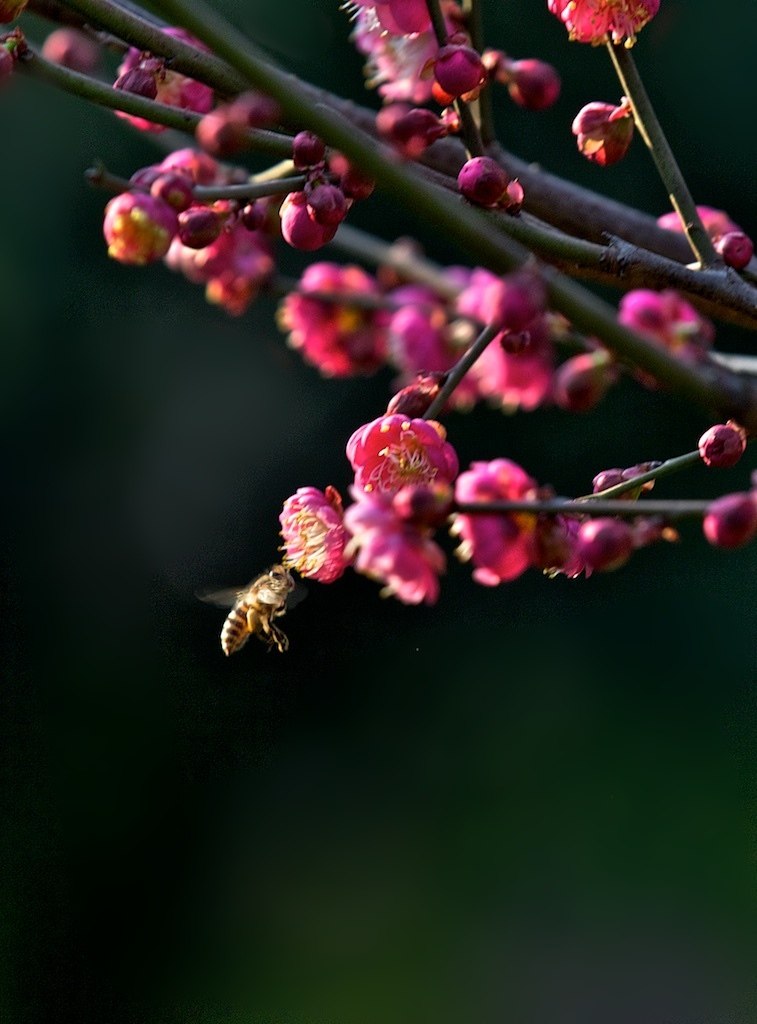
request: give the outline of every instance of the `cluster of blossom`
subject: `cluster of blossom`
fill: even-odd
[[[446,555],[434,536],[443,525],[460,541],[456,555],[473,564],[473,579],[488,587],[514,580],[532,566],[550,575],[563,574],[570,578],[620,568],[636,550],[657,541],[678,539],[672,525],[661,516],[645,515],[640,501],[638,514],[628,521],[618,516],[591,516],[587,500],[585,513],[562,514],[546,507],[555,498],[551,489],[541,485],[517,464],[506,458],[474,462],[460,474],[458,458],[440,422],[390,412],[357,429],[347,443],[346,454],[355,475],[349,492],[354,501],[345,510],[336,488],[302,487],[285,501],[280,519],[285,564],[305,577],[326,583],[335,582],[349,567],[383,584],[382,595],[393,595],[406,604],[435,603],[439,593],[439,577],[446,569]],[[705,536],[712,545],[730,549],[745,543],[757,534],[757,478],[752,491],[726,495],[710,503],[702,522]],[[714,426],[701,437],[698,450],[706,465],[731,467],[743,453],[747,441],[743,430],[733,422]],[[623,483],[621,497],[635,499],[653,485],[647,477],[636,489],[628,484],[660,464],[647,463],[628,468],[603,471],[592,482],[595,496]],[[507,511],[496,508],[502,502],[520,503],[517,510]]]
[[[450,267],[439,276],[439,286],[327,262],[312,263],[279,308],[278,318],[291,346],[326,377],[366,374],[389,364],[399,372],[386,414],[356,430],[346,446],[354,476],[347,509],[335,488],[302,487],[286,503],[280,517],[286,564],[304,576],[331,583],[351,565],[406,603],[435,602],[447,559],[435,536],[444,525],[459,539],[458,556],[473,563],[475,580],[489,586],[517,578],[529,567],[570,577],[617,568],[639,547],[677,536],[669,522],[641,511],[630,519],[558,509],[553,492],[506,458],[474,463],[460,474],[458,457],[436,417],[447,407],[467,408],[484,399],[508,410],[532,410],[550,401],[571,412],[591,409],[621,375],[613,355],[592,338],[577,339],[566,319],[548,310],[546,288],[535,266],[501,277],[484,268]],[[281,124],[279,105],[260,93],[248,92],[219,103],[211,86],[178,73],[163,57],[131,47],[119,67],[113,88],[200,115],[194,136],[200,149],[184,148],[133,174],[128,187],[106,205],[103,230],[111,257],[136,266],[160,260],[206,288],[207,298],[235,316],[244,312],[275,271],[275,240],[312,252],[332,240],[353,203],[370,195],[374,182],[309,130],[285,139],[298,184],[294,191],[270,181],[270,195],[250,202],[248,171],[220,162],[250,148],[255,130]],[[416,160],[447,134],[476,134],[465,122],[466,105],[493,83],[504,85],[515,102],[531,110],[545,109],[559,96],[560,78],[552,67],[536,59],[512,60],[503,50],[475,50],[459,0],[440,0],[441,32],[425,0],[352,0],[353,40],[366,59],[366,76],[385,102],[376,119],[377,135],[403,160]],[[706,361],[714,336],[713,325],[676,291],[638,289],[623,296],[617,320],[686,364]],[[659,11],[659,0],[548,0],[547,5],[577,42],[634,44],[637,32]],[[607,167],[623,157],[633,137],[632,102],[624,96],[618,105],[591,102],[572,122],[579,149],[588,158]],[[471,204],[516,215],[524,203],[523,189],[491,155],[471,155],[457,174],[457,190]],[[752,491],[713,501],[704,517],[704,534],[713,544],[733,548],[757,533],[757,499]],[[752,242],[724,212],[700,206],[700,216],[725,264],[742,270],[753,256]],[[653,485],[654,463],[604,471],[594,479],[593,493],[635,500]],[[707,466],[733,465],[745,450],[746,434],[732,421],[715,426],[700,439],[699,454]],[[91,69],[97,63],[90,41],[58,32],[50,35],[43,53],[65,66]],[[0,38],[0,78],[7,76],[24,49],[23,35],[16,30]],[[0,0],[0,21],[7,22],[22,12],[27,0]],[[164,28],[165,34],[208,54],[207,47],[182,28]],[[145,117],[119,113],[136,128],[153,133],[165,130]],[[559,362],[557,352],[564,340],[584,350]],[[676,213],[658,219],[668,230],[684,230]],[[644,386],[660,386],[643,371],[633,371]]]
[[[482,268],[448,267],[445,295],[428,285],[404,284],[382,291],[380,280],[358,267],[324,262],[310,264],[300,279],[299,287],[283,300],[278,313],[279,326],[288,333],[288,343],[325,376],[344,376],[372,372],[387,363],[399,371],[397,388],[415,385],[417,378],[442,377],[454,368],[483,324],[499,331],[462,379],[449,401],[455,408],[468,409],[482,399],[510,411],[529,411],[551,402],[568,411],[583,412],[596,405],[620,376],[620,369],[609,351],[590,338],[584,341],[587,350],[558,362],[557,347],[570,333],[565,319],[547,310],[545,290],[537,273],[525,270],[499,277]],[[684,361],[696,363],[706,358],[714,336],[714,325],[674,290],[655,291],[639,289],[626,293],[619,307],[618,320]],[[652,378],[636,370],[637,379],[649,387],[658,386]]]

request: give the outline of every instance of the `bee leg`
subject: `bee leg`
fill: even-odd
[[[271,642],[281,652],[288,650],[289,646],[288,636],[278,627],[270,623]]]

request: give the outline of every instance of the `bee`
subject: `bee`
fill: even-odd
[[[232,606],[222,628],[220,637],[222,650],[228,656],[240,650],[251,636],[255,635],[268,645],[269,650],[275,647],[282,653],[290,647],[288,638],[281,628],[272,621],[284,615],[287,609],[287,603],[295,589],[295,581],[286,567],[280,564],[275,564],[251,581],[246,588],[217,591],[206,595],[198,595],[200,599],[221,607]]]

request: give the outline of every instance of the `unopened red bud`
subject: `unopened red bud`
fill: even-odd
[[[199,145],[207,152],[215,156],[227,157],[235,155],[249,148],[250,143],[247,125],[234,116],[230,105],[221,105],[201,118],[195,130],[195,137]]]
[[[339,176],[339,186],[347,197],[359,201],[365,199],[372,194],[375,188],[375,182],[340,153],[334,153],[328,162],[334,174]]]
[[[718,468],[727,468],[733,466],[739,461],[746,447],[746,436],[744,430],[732,421],[725,424],[718,424],[708,429],[699,439],[698,448],[701,457],[706,465]]]
[[[543,110],[554,104],[560,94],[561,82],[558,72],[549,64],[536,59],[525,59],[510,62],[508,66],[508,91],[512,99],[522,107],[532,110]]]
[[[42,47],[42,56],[53,63],[60,65],[84,74],[91,74],[98,68],[100,61],[100,48],[94,40],[83,32],[73,27],[66,26],[56,29],[47,36]]]
[[[403,388],[392,397],[387,407],[387,414],[401,414],[411,418],[423,418],[426,412],[438,395],[446,376],[444,373],[437,372],[430,374],[419,376],[414,383]]]
[[[465,163],[459,172],[457,180],[458,187],[464,196],[470,201],[482,206],[495,206],[503,199],[510,179],[504,170],[494,159],[484,156],[472,158]]]
[[[307,204],[310,215],[319,224],[334,227],[339,225],[345,218],[349,209],[349,202],[340,188],[329,184],[321,184],[316,186],[307,193]]]
[[[321,138],[312,132],[308,131],[301,131],[295,135],[292,144],[293,148],[292,159],[295,166],[298,170],[304,170],[318,164],[325,158],[325,144]]]
[[[228,105],[231,118],[237,123],[248,128],[264,128],[279,122],[281,118],[281,109],[277,101],[263,93],[256,91],[249,91],[239,95]]]
[[[447,128],[434,113],[426,108],[412,107],[406,104],[391,104],[381,109],[376,118],[376,125],[383,138],[406,159],[417,159],[433,142],[447,134]]]
[[[600,472],[595,476],[592,482],[592,490],[594,494],[608,489],[624,482],[623,470],[619,468],[614,468]]]
[[[225,221],[225,217],[206,207],[185,210],[179,216],[179,224],[178,237],[182,244],[188,248],[195,249],[202,249],[216,241],[222,232]]]
[[[157,95],[157,88],[156,73],[142,66],[137,66],[121,74],[113,84],[113,88],[150,99],[155,99]]]
[[[612,571],[626,563],[634,548],[632,528],[624,520],[606,517],[585,521],[581,526],[578,533],[577,547],[579,555],[583,561],[593,569],[599,571]]]
[[[616,372],[606,352],[579,354],[568,359],[559,367],[555,375],[553,395],[555,403],[562,409],[573,412],[585,412],[597,405],[616,378]]]
[[[615,107],[610,104],[597,102],[591,103],[582,108],[573,121],[572,130],[577,139],[578,150],[588,159],[603,166],[609,166],[618,162],[626,153],[632,140],[634,123],[628,100],[624,97],[619,106]]]
[[[514,179],[509,182],[504,196],[497,205],[511,215],[515,215],[519,213],[523,205],[525,194],[523,188],[517,179]]]
[[[717,238],[714,243],[715,249],[722,257],[726,265],[737,269],[743,269],[750,261],[754,253],[754,244],[746,234],[740,231],[731,231]]]
[[[400,519],[418,526],[424,526],[435,529],[443,525],[451,513],[454,505],[454,491],[448,483],[426,485],[409,485],[402,488],[393,496],[392,503],[395,511]]]
[[[240,219],[245,228],[250,231],[256,231],[263,227],[266,219],[266,209],[262,203],[253,202],[245,206],[240,212]]]
[[[469,46],[460,44],[441,46],[435,59],[433,71],[435,79],[444,91],[452,97],[459,97],[471,92],[480,86],[485,79],[485,70],[478,52]]]
[[[307,204],[307,196],[303,191],[287,194],[279,210],[282,236],[286,242],[294,248],[306,251],[314,251],[333,239],[338,226],[323,225],[314,220],[309,214]]]
[[[753,493],[734,493],[722,497],[710,504],[703,521],[703,529],[706,539],[714,546],[725,548],[733,548],[743,545],[752,539],[757,532],[757,504]]]
[[[194,198],[192,183],[186,175],[174,172],[163,172],[153,179],[150,185],[151,194],[164,200],[178,212],[186,211],[192,205]]]

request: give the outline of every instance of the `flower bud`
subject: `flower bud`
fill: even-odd
[[[371,195],[375,187],[375,182],[340,153],[335,153],[330,156],[329,165],[334,174],[339,176],[338,184],[348,199],[362,200]]]
[[[266,219],[266,211],[264,203],[253,202],[243,207],[240,213],[240,219],[245,228],[250,231],[256,231],[264,226]]]
[[[515,60],[507,63],[507,79],[506,84],[511,98],[519,105],[530,110],[542,110],[552,106],[559,96],[561,87],[561,80],[557,71],[548,63],[534,59]]]
[[[509,182],[504,196],[499,203],[499,207],[509,214],[514,216],[518,214],[522,208],[525,196],[524,190],[518,179],[514,179]]]
[[[162,172],[155,177],[150,184],[150,193],[166,202],[178,212],[186,211],[192,204],[194,197],[192,183],[186,175],[174,172]]]
[[[277,123],[281,118],[281,110],[277,101],[264,93],[252,90],[240,94],[228,104],[230,116],[236,123],[247,128],[265,128]]]
[[[718,468],[727,468],[736,464],[741,457],[746,447],[746,435],[744,430],[733,421],[729,421],[725,424],[717,424],[706,431],[700,438],[698,444],[699,453],[706,465]]]
[[[350,204],[340,188],[330,184],[319,184],[306,193],[307,197],[307,206],[310,216],[319,224],[329,227],[337,227],[347,216]]]
[[[579,354],[568,359],[560,366],[555,375],[553,396],[556,404],[566,411],[585,412],[597,405],[615,380],[617,375],[610,356],[604,351]]]
[[[447,128],[433,112],[425,108],[413,107],[406,104],[396,103],[384,107],[376,116],[376,125],[383,138],[405,159],[417,159],[433,142],[447,134]]]
[[[479,53],[470,46],[459,44],[451,44],[440,48],[435,59],[433,69],[434,78],[445,93],[454,98],[470,93],[479,87],[485,79],[485,71]]]
[[[83,74],[92,74],[98,67],[100,63],[100,48],[94,40],[83,32],[73,27],[65,26],[52,31],[46,38],[42,47],[42,56],[50,62],[63,66]]]
[[[710,504],[703,521],[703,530],[706,538],[712,545],[728,549],[740,546],[751,540],[757,532],[757,505],[754,493],[734,493],[722,497]]]
[[[619,107],[614,107],[610,104],[595,102],[584,106],[575,117],[572,126],[573,134],[577,136],[578,149],[586,158],[603,166],[609,166],[618,162],[626,153],[632,140],[634,123],[628,99],[624,97]]]
[[[293,148],[292,159],[294,165],[298,170],[302,171],[318,164],[325,158],[325,144],[321,138],[311,131],[301,131],[295,135],[292,144]]]
[[[714,243],[715,249],[722,257],[725,264],[738,270],[743,269],[750,261],[754,253],[754,244],[746,234],[740,231],[731,231],[717,238]]]
[[[158,90],[155,72],[142,66],[137,66],[119,75],[112,87],[117,89],[152,100],[156,98]]]
[[[280,208],[281,229],[284,240],[293,247],[305,251],[313,251],[321,247],[333,238],[337,229],[337,225],[328,225],[320,224],[309,215],[307,204],[307,196],[303,191],[287,194]]]
[[[625,482],[624,471],[619,468],[614,468],[602,471],[593,478],[592,485],[592,492],[595,494]]]
[[[218,239],[223,229],[226,217],[206,207],[194,207],[179,214],[179,222],[178,237],[182,244],[188,248],[195,249],[202,249],[210,245]]]
[[[217,107],[202,117],[195,130],[195,137],[199,145],[207,152],[219,157],[227,157],[235,155],[247,149],[250,145],[248,126],[239,118],[235,116],[231,104],[226,104]]]
[[[417,376],[415,382],[403,388],[390,399],[387,408],[387,414],[399,414],[412,418],[423,418],[426,412],[439,393],[441,387],[446,377],[446,373],[437,372]]]
[[[578,530],[577,548],[579,556],[590,568],[599,571],[611,571],[623,566],[632,553],[634,546],[632,529],[625,521],[615,518],[606,517],[585,521]]]
[[[467,199],[475,204],[488,207],[497,205],[504,197],[510,180],[506,172],[494,159],[484,156],[472,158],[465,163],[459,172],[457,180],[458,188]]]

